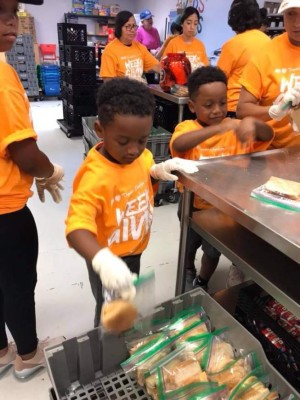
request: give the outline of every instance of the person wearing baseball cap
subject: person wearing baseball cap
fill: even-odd
[[[300,137],[299,133],[294,132],[289,116],[293,117],[294,109],[300,105],[300,72],[299,68],[300,60],[300,0],[283,0],[280,5],[278,13],[283,13],[285,32],[275,37],[260,50],[259,54],[256,54],[245,67],[240,82],[242,88],[237,108],[237,115],[239,119],[248,116],[252,116],[268,122],[273,128],[275,133],[275,137],[272,143],[272,148],[279,148],[300,145]]]
[[[36,330],[35,300],[34,295],[37,279],[38,237],[34,218],[27,206],[28,199],[34,194],[31,188],[34,181],[40,200],[45,202],[45,192],[49,192],[55,202],[61,202],[61,181],[64,175],[63,167],[52,163],[49,159],[39,148],[37,144],[37,135],[34,130],[30,114],[30,106],[24,89],[15,70],[7,62],[0,61],[0,168],[1,172],[0,187],[0,337],[0,378],[13,364],[15,377],[22,380],[28,378],[45,365],[43,346],[54,344],[50,341],[44,343],[38,342]],[[10,51],[16,40],[18,32],[18,0],[0,0],[0,52]],[[13,346],[9,345],[6,330],[6,325],[12,335],[16,345],[17,354]],[[43,1],[33,0],[24,2],[28,4],[42,5]]]
[[[142,44],[150,51],[155,54],[160,47],[161,43],[159,34],[157,29],[153,25],[153,18],[154,16],[149,9],[145,9],[140,12],[140,18],[141,26],[138,28],[135,40]]]

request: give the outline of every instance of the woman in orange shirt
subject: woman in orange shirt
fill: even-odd
[[[228,18],[228,25],[238,34],[227,41],[222,47],[221,54],[217,64],[225,73],[228,79],[227,103],[228,109],[228,117],[236,118],[236,109],[241,89],[241,85],[239,81],[243,70],[253,55],[259,52],[264,45],[270,41],[270,38],[260,30],[261,24],[261,16],[259,7],[256,0],[234,0],[230,8]]]
[[[144,45],[135,40],[136,32],[138,27],[132,13],[128,11],[122,11],[117,14],[115,25],[115,34],[116,38],[106,46],[101,58],[101,62],[100,77],[106,79],[116,77],[126,77],[139,80],[143,80],[143,73],[151,70],[155,72],[160,72],[160,65],[158,61],[148,50]]]
[[[0,180],[0,376],[14,363],[14,374],[19,379],[24,379],[30,376],[38,369],[44,366],[45,362],[42,349],[38,342],[36,330],[35,307],[34,293],[37,280],[38,237],[34,219],[27,205],[27,201],[33,194],[31,187],[35,178],[38,193],[41,201],[45,200],[45,190],[49,191],[56,203],[60,201],[60,182],[64,174],[63,170],[60,166],[52,164],[46,155],[40,151],[37,145],[37,136],[34,130],[30,116],[30,106],[24,89],[14,68],[0,60],[0,169],[1,173]],[[18,0],[0,0],[0,52],[5,52],[11,49],[16,39],[18,30]],[[8,343],[5,326],[6,324],[15,341],[18,355]],[[44,3],[38,0],[23,1],[32,4]]]
[[[200,19],[200,15],[197,9],[193,7],[187,7],[184,12],[181,18],[182,34],[172,39],[167,46],[163,54],[163,57],[169,53],[177,53],[184,52],[191,63],[192,71],[200,67],[205,65],[209,65],[204,44],[198,39],[194,36],[197,34],[197,29]]]
[[[272,148],[281,148],[300,144],[300,135],[294,132],[288,115],[290,108],[300,105],[300,0],[284,0],[281,4],[278,12],[284,14],[284,25],[286,32],[277,36],[264,46],[263,50],[254,56],[244,69],[240,82],[242,87],[237,108],[237,115],[240,119],[246,116],[252,116],[268,122],[273,128],[275,132],[275,138],[272,144]]]

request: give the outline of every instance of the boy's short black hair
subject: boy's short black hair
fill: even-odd
[[[142,117],[149,116],[153,116],[155,108],[155,99],[145,84],[129,78],[113,78],[103,83],[98,92],[97,101],[99,119],[104,126],[107,125],[113,121],[116,114],[123,115],[132,115]]]
[[[199,87],[203,85],[208,83],[219,82],[223,82],[227,87],[227,78],[225,74],[219,67],[213,66],[205,66],[196,69],[188,78],[188,86],[189,96],[193,101],[198,93]]]
[[[261,16],[259,6],[256,0],[234,0],[230,8],[228,16],[228,24],[234,32],[241,33],[251,29],[259,29],[261,26]]]

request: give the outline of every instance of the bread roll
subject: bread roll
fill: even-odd
[[[103,326],[109,331],[113,333],[119,333],[123,332],[132,328],[136,319],[138,315],[137,309],[134,304],[125,300],[119,299],[111,302],[105,303],[102,308],[101,317],[101,321]]]

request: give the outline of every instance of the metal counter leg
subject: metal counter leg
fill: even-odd
[[[179,104],[178,107],[178,123],[182,122],[183,118],[184,108],[185,104]]]
[[[177,275],[175,293],[176,296],[181,294],[184,292],[185,284],[185,277],[186,273],[185,268],[186,263],[188,254],[187,253],[187,247],[189,232],[189,221],[191,216],[192,204],[194,196],[192,192],[187,189],[184,190],[182,205],[181,224],[179,250],[177,270]]]

